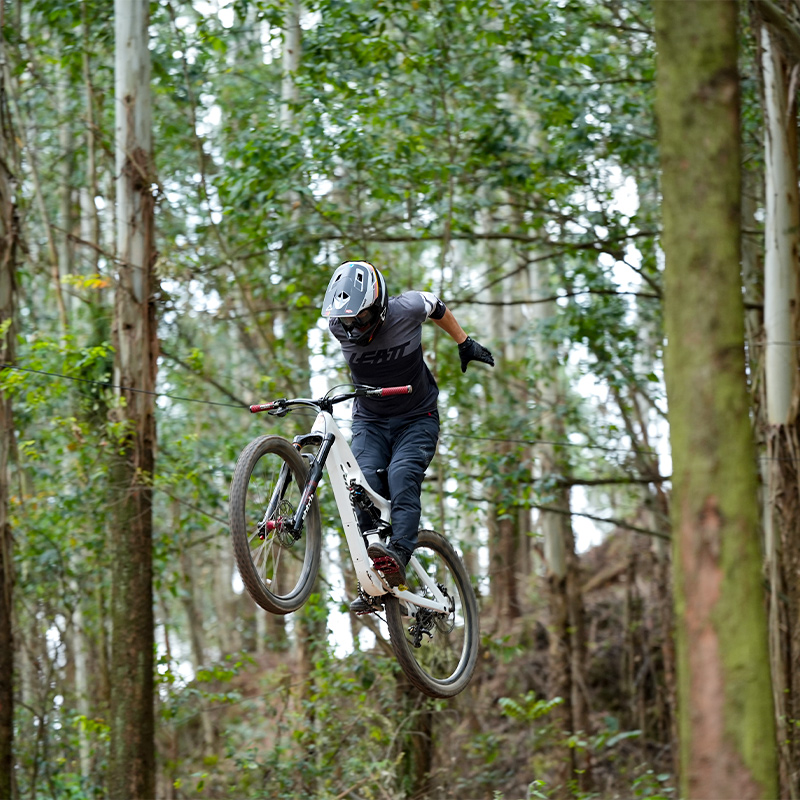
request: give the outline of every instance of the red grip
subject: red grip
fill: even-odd
[[[412,391],[412,385],[407,385],[403,386],[381,388],[381,396],[385,397],[388,396],[404,394],[410,394]]]
[[[250,413],[258,413],[264,411],[270,410],[274,407],[274,403],[269,403],[263,404],[256,404],[250,406]]]

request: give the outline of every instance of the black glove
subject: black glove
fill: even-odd
[[[495,362],[490,351],[469,337],[465,341],[458,345],[459,354],[460,356],[462,373],[466,372],[469,361],[479,361],[488,364],[493,367]]]

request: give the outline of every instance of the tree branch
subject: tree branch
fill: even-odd
[[[796,62],[800,62],[800,28],[787,16],[783,10],[770,0],[753,0],[754,5],[763,21],[772,27],[781,38],[786,46],[787,52]]]
[[[563,515],[584,517],[595,521],[607,523],[629,530],[669,541],[672,538],[668,534],[650,529],[636,526],[619,519],[602,517],[586,513],[567,510],[555,507],[534,504],[532,507],[542,511],[553,513],[558,513]]]
[[[244,407],[248,405],[245,401],[231,393],[228,389],[220,384],[212,378],[199,372],[189,364],[178,357],[162,349],[159,354],[174,362],[188,371],[193,375],[201,379],[215,388],[235,403],[240,404]]]
[[[586,295],[625,296],[660,300],[661,296],[654,293],[592,289],[576,291],[571,291],[540,298],[535,298],[501,301],[482,301],[466,298],[453,298],[448,301],[453,305],[461,305],[478,304],[484,306],[504,306],[536,304],[556,301],[560,299]]]

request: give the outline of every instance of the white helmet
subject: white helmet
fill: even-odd
[[[322,317],[338,318],[348,339],[359,345],[363,345],[370,342],[386,317],[388,305],[388,298],[385,281],[381,273],[370,263],[363,261],[346,261],[337,268],[328,286],[323,303]]]

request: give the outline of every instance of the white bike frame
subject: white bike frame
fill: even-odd
[[[406,569],[413,571],[432,596],[423,597],[408,590],[389,587],[372,566],[367,553],[368,546],[360,530],[351,498],[351,483],[361,486],[379,511],[381,519],[387,523],[390,521],[390,502],[371,488],[367,482],[344,435],[329,412],[320,410],[310,432],[324,437],[332,434],[334,439],[325,464],[358,580],[363,591],[370,596],[381,596],[388,593],[409,603],[443,613],[450,613],[450,603],[413,554]],[[369,538],[374,541],[380,541],[377,533]]]

